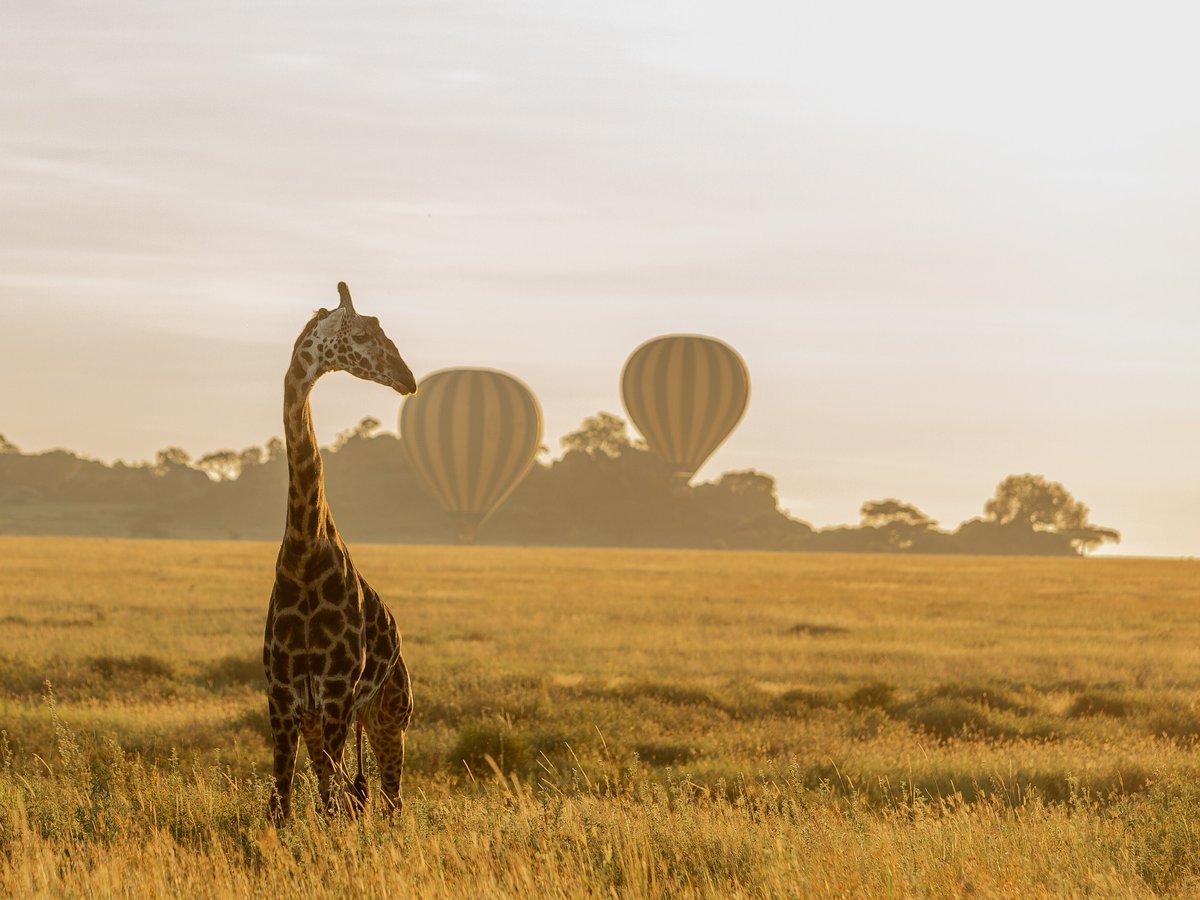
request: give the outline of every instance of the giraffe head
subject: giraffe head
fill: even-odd
[[[312,379],[331,371],[345,371],[357,377],[390,387],[403,395],[415,393],[417,389],[415,378],[394,344],[381,328],[377,318],[358,314],[354,307],[347,285],[339,281],[340,305],[333,310],[319,309],[297,340],[293,356],[293,371]]]

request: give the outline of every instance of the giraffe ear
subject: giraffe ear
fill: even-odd
[[[339,282],[337,286],[340,298],[339,309],[348,309],[351,313],[355,312],[348,287],[345,282]]]

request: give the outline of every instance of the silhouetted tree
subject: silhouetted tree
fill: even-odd
[[[1114,529],[1095,526],[1086,526],[1086,527],[1069,530],[1065,535],[1077,552],[1085,554],[1097,548],[1106,542],[1119,543],[1121,538],[1120,532]]]
[[[14,444],[7,440],[4,435],[0,434],[0,454],[19,454],[20,452],[19,448]]]
[[[639,446],[640,442],[636,443],[629,437],[625,420],[606,412],[600,412],[593,416],[587,417],[579,429],[564,436],[560,443],[566,452],[581,452],[593,457],[602,456],[617,458],[627,449]]]
[[[860,510],[863,525],[869,527],[878,527],[896,524],[915,526],[932,526],[937,523],[914,506],[895,499],[886,499],[875,501],[868,501],[863,504]]]
[[[716,484],[728,492],[731,496],[741,498],[749,498],[753,501],[768,498],[774,506],[776,499],[776,486],[774,478],[770,476],[755,470],[730,471],[721,475]]]
[[[364,417],[355,427],[339,432],[332,445],[332,450],[339,450],[352,440],[359,440],[368,438],[376,430],[381,426],[381,422],[375,417]]]
[[[985,516],[996,524],[1016,526],[1032,531],[1052,532],[1067,539],[1077,552],[1085,552],[1107,541],[1117,542],[1121,539],[1118,531],[1088,523],[1089,509],[1084,503],[1076,500],[1061,483],[1048,481],[1044,476],[1027,473],[1007,477],[998,485],[994,497],[985,503]]]
[[[262,464],[265,455],[264,448],[257,446],[252,446],[244,449],[239,455],[239,473],[243,472],[247,469]]]
[[[742,548],[809,551],[1008,554],[1059,556],[1083,553],[1121,537],[1117,531],[1088,523],[1088,509],[1060,485],[1029,474],[1006,478],[986,506],[988,518],[973,519],[949,534],[918,508],[894,498],[868,501],[861,506],[862,524],[815,530],[780,509],[773,477],[753,470],[728,472],[712,482],[684,486],[661,458],[630,437],[624,420],[602,411],[561,440],[568,452],[547,464],[538,463],[488,524],[487,539],[501,543]],[[60,450],[26,456],[0,437],[0,513],[20,503],[23,514],[33,511],[46,532],[210,538],[237,536],[277,539],[287,482],[284,442],[274,436],[261,448],[215,450],[191,465],[188,453],[179,447],[163,448],[152,463],[106,465]],[[379,421],[368,417],[346,433],[338,450],[324,449],[330,497],[343,527],[358,540],[452,542],[455,532],[393,433],[375,433]],[[0,534],[23,528],[23,516],[0,515]]]
[[[728,548],[790,550],[800,549],[812,535],[811,527],[790,517],[779,508],[775,482],[771,476],[754,470],[726,472],[713,483],[702,483],[690,488],[681,488],[674,478],[671,494],[665,500],[667,507],[677,506],[686,519],[670,523],[670,530],[685,536],[689,545]],[[653,454],[643,451],[645,455],[661,463]]]
[[[994,497],[986,502],[984,509],[986,517],[1002,525],[1021,524],[1032,530],[1052,530],[1061,532],[1086,526],[1088,507],[1074,499],[1061,483],[1048,481],[1044,476],[1028,474],[1008,476],[998,485]]]
[[[861,506],[862,527],[876,530],[888,548],[899,550],[906,550],[912,548],[922,535],[934,528],[937,523],[924,513],[914,506],[895,499],[868,501]]]
[[[190,454],[185,450],[176,446],[171,446],[157,451],[156,458],[153,470],[157,475],[165,475],[174,468],[187,466],[191,459]]]
[[[241,471],[240,455],[231,449],[224,449],[209,453],[199,458],[196,463],[196,467],[219,480],[226,481],[235,479]]]

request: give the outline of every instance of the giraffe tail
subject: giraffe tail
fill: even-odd
[[[363,764],[363,726],[361,721],[356,721],[356,736],[358,771],[353,783],[353,795],[355,804],[359,810],[365,807],[368,797],[368,783],[364,773]]]
[[[311,757],[319,759],[323,746],[323,718],[319,698],[319,688],[314,682],[312,676],[308,674],[299,684],[296,699],[296,711],[298,715],[301,734],[308,748]]]

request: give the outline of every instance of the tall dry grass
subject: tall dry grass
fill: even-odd
[[[311,778],[302,772],[297,820],[278,832],[264,821],[269,762],[257,655],[275,548],[260,545],[5,538],[0,593],[0,893],[13,895],[298,894],[729,896],[1184,894],[1200,889],[1200,836],[1193,824],[1198,796],[1200,590],[1194,562],[917,558],[673,552],[362,547],[355,558],[398,613],[417,690],[405,813],[398,822],[328,820],[313,811]]]

